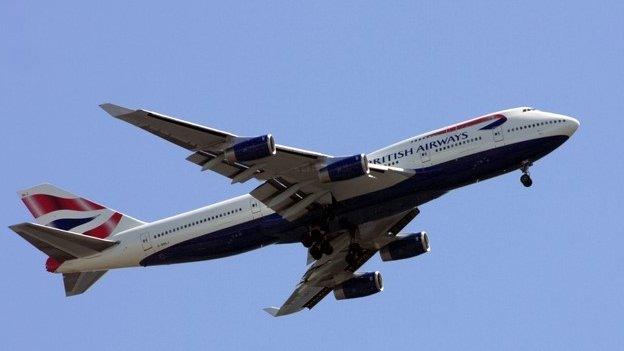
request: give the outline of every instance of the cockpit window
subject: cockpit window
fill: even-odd
[[[535,108],[530,107],[526,107],[522,109],[522,112],[526,112],[535,110]]]

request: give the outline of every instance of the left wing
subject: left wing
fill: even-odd
[[[328,204],[332,202],[332,197],[338,201],[391,186],[413,175],[413,171],[379,165],[369,164],[364,154],[353,156],[353,160],[361,160],[362,172],[347,179],[332,179],[332,175],[327,171],[323,179],[322,170],[335,163],[345,159],[324,154],[276,144],[270,134],[254,138],[241,136],[192,123],[146,110],[133,110],[107,103],[100,106],[112,116],[134,125],[186,149],[192,152],[188,160],[202,167],[202,170],[211,170],[232,179],[232,183],[243,182],[253,178],[265,182],[250,193],[250,194],[287,219],[292,220],[302,216],[313,204]]]
[[[420,212],[416,208],[406,212],[363,224],[359,230],[359,237],[364,240],[359,242],[363,249],[362,254],[354,264],[347,264],[346,259],[350,239],[348,234],[342,234],[331,241],[335,252],[331,255],[326,255],[311,266],[302,277],[295,290],[280,308],[268,307],[263,310],[276,317],[297,312],[305,308],[311,309],[339,284],[353,277],[355,272],[381,248],[394,240],[399,232]]]

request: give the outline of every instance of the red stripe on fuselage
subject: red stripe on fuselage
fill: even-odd
[[[114,230],[116,228],[122,217],[122,214],[115,212],[108,220],[97,227],[87,231],[83,233],[86,235],[91,236],[99,238],[105,238],[109,236]]]
[[[500,114],[485,116],[476,118],[468,121],[453,125],[427,135],[424,137],[429,137],[443,134],[455,131],[475,125],[488,121],[496,119],[504,118],[506,117]]]
[[[83,198],[77,198],[69,199],[46,194],[36,194],[24,197],[21,199],[34,217],[37,218],[48,213],[61,210],[90,211],[104,209],[104,207]]]

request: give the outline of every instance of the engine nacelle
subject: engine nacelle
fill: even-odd
[[[429,240],[426,232],[422,232],[408,235],[392,242],[383,247],[379,252],[382,260],[385,261],[399,260],[413,257],[430,251]]]
[[[233,146],[225,150],[224,155],[224,159],[230,162],[242,162],[256,160],[276,154],[276,148],[274,139],[271,134],[244,139]]]
[[[381,275],[379,271],[375,272],[363,273],[342,283],[334,288],[334,295],[337,300],[356,298],[367,296],[377,293],[383,290],[383,284]]]
[[[355,178],[370,173],[367,157],[363,154],[358,155],[338,158],[325,167],[319,170],[319,177],[320,181],[325,183],[334,182]]]

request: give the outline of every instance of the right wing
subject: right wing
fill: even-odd
[[[297,312],[305,308],[311,309],[327,295],[339,284],[353,277],[355,272],[381,248],[394,240],[397,234],[420,212],[416,208],[406,212],[366,223],[360,226],[359,236],[363,239],[360,243],[363,249],[362,256],[352,265],[346,264],[346,257],[350,240],[348,233],[340,235],[331,242],[335,252],[331,255],[325,255],[311,266],[305,273],[294,291],[281,307],[270,307],[263,309],[268,313],[276,317]]]

